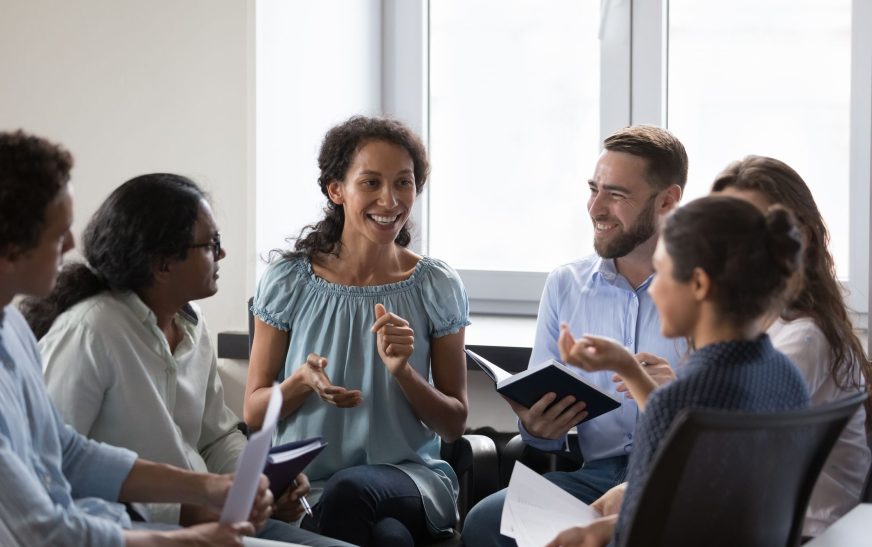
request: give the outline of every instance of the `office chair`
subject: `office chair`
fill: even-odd
[[[827,457],[843,428],[867,396],[865,392],[834,403],[805,410],[772,414],[719,411],[686,411],[681,413],[664,439],[654,459],[649,478],[640,496],[635,514],[631,516],[621,536],[620,547],[704,545],[711,547],[741,545],[745,547],[792,547],[800,544],[803,521],[811,492]]]
[[[583,463],[583,457],[579,448],[576,431],[572,430],[567,436],[567,451],[543,451],[526,444],[519,433],[506,443],[499,456],[499,476],[500,488],[507,488],[515,462],[520,462],[540,474],[555,471],[573,471],[579,469]]]

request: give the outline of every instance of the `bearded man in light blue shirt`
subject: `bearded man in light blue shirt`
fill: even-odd
[[[557,343],[561,323],[568,324],[572,332],[605,336],[619,341],[645,363],[650,375],[660,383],[674,379],[672,371],[687,348],[684,343],[661,336],[659,315],[647,291],[654,275],[652,259],[657,240],[659,219],[678,206],[687,177],[688,159],[683,145],[667,130],[651,126],[633,126],[620,130],[607,138],[589,183],[590,193],[587,208],[593,224],[595,254],[557,268],[548,276],[540,303],[535,341],[528,367],[536,367],[550,359],[560,359]],[[609,372],[586,372],[579,369],[577,373],[606,391],[619,394],[623,400],[622,407],[586,422],[585,401],[576,401],[571,396],[555,402],[555,393],[547,394],[529,409],[507,400],[519,418],[519,428],[525,443],[542,450],[554,451],[567,449],[567,433],[578,424],[578,443],[585,462],[579,471],[547,473],[545,477],[588,504],[625,479],[639,409],[618,377]],[[505,489],[482,500],[467,516],[462,535],[467,546],[515,545],[515,541],[499,534]]]

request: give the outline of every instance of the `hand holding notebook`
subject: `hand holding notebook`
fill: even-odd
[[[574,372],[568,367],[554,360],[550,360],[543,364],[513,375],[467,348],[466,352],[472,359],[493,381],[497,392],[529,409],[547,393],[556,393],[555,401],[560,401],[568,396],[573,396],[576,401],[586,402],[587,421],[619,407],[621,403],[618,398],[586,380]]]
[[[270,489],[277,500],[293,485],[296,478],[303,470],[323,449],[326,445],[320,437],[301,440],[276,446],[270,449],[265,468],[263,472],[270,479]]]

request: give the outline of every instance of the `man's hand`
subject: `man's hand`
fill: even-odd
[[[628,483],[624,482],[612,488],[591,504],[591,507],[603,516],[607,516],[618,515]]]
[[[414,331],[409,325],[407,320],[393,313],[388,312],[383,304],[375,304],[375,310],[376,320],[371,327],[371,331],[377,334],[377,350],[385,365],[394,377],[405,369],[414,350]]]
[[[262,528],[273,513],[274,501],[273,495],[269,488],[269,479],[261,473],[255,498],[249,518],[249,520],[258,531]]]
[[[265,475],[261,475],[259,481],[249,520],[256,530],[263,527],[273,511],[273,504],[274,500],[271,492],[268,487],[269,481]],[[219,513],[222,509],[233,481],[233,475],[228,474],[222,475],[209,474],[206,479],[206,485],[203,505]]]
[[[306,495],[310,492],[310,484],[306,474],[301,474],[296,477],[296,486],[287,490],[277,501],[273,518],[287,522],[294,522],[302,516],[304,511],[300,498]]]
[[[555,403],[556,394],[552,392],[546,394],[528,409],[509,398],[503,397],[508,403],[521,420],[527,432],[536,437],[547,439],[558,439],[564,437],[570,429],[585,419],[588,414],[585,410],[587,404],[582,401],[576,402],[574,396],[568,396]]]
[[[616,516],[611,516],[598,519],[583,527],[577,527],[571,528],[562,532],[553,540],[545,547],[602,547],[608,544],[613,534],[617,518]]]
[[[643,366],[644,370],[659,387],[676,379],[676,375],[669,362],[662,358],[652,354],[644,352],[641,352],[635,355],[636,361]],[[612,380],[619,383],[616,389],[619,392],[624,392],[627,397],[631,399],[633,398],[628,388],[619,374],[615,374]]]
[[[363,399],[361,390],[349,390],[340,386],[333,385],[324,370],[327,365],[327,360],[318,354],[310,353],[306,361],[295,373],[300,377],[303,384],[307,386],[325,402],[341,408],[349,408],[361,404]]]

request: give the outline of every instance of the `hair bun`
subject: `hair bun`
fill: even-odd
[[[804,239],[793,214],[783,206],[775,205],[765,214],[767,246],[777,268],[785,277],[789,277],[802,268],[802,257],[804,245]]]

